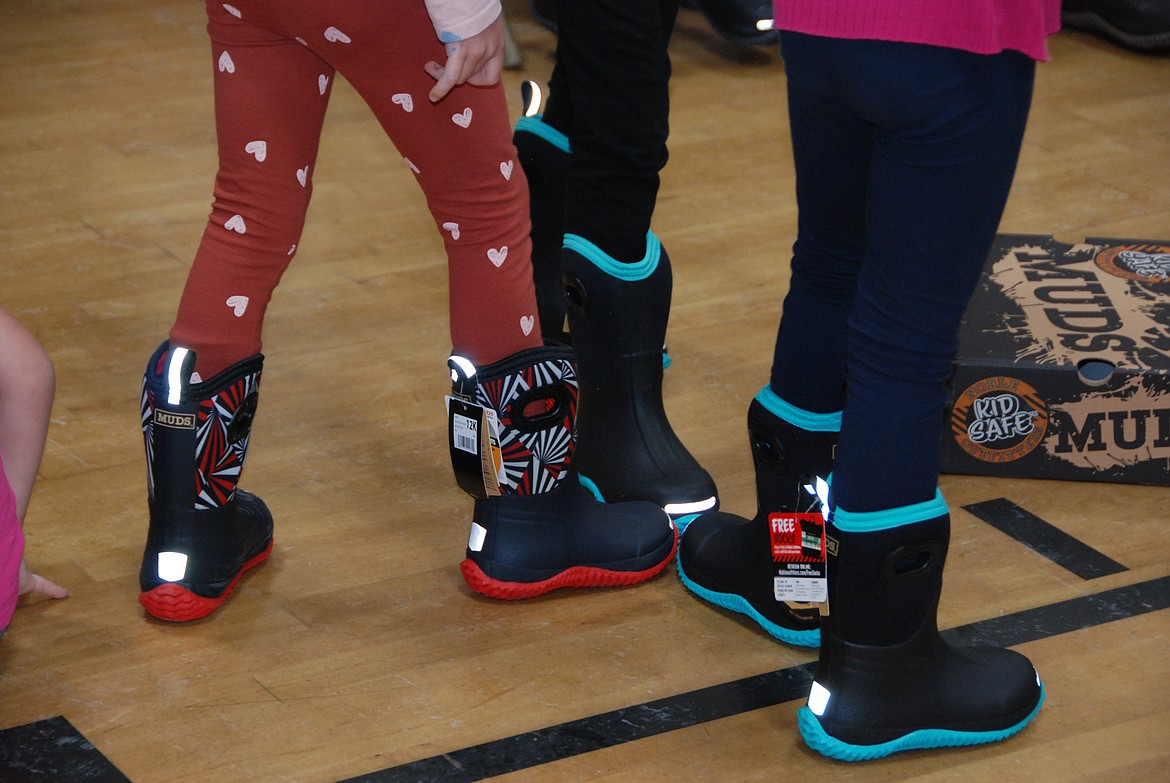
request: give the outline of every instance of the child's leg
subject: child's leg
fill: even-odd
[[[568,314],[569,334],[577,356],[581,396],[579,470],[592,489],[607,501],[650,499],[677,515],[712,509],[718,502],[714,483],[673,431],[662,400],[663,352],[674,280],[668,255],[650,229],[662,168],[667,161],[669,56],[667,49],[678,8],[677,0],[585,0],[558,5],[558,62],[544,124],[564,134],[571,149],[564,192],[563,249],[560,257]],[[550,226],[537,226],[538,235],[547,236]]]
[[[65,589],[21,567],[24,541],[21,525],[27,510],[44,450],[55,389],[55,374],[50,358],[34,336],[9,314],[0,307],[0,633],[7,624],[18,595],[23,592],[38,592],[58,599],[68,594]]]
[[[582,236],[622,263],[635,263],[642,259],[659,186],[659,172],[667,161],[667,151],[670,63],[667,49],[678,10],[678,0],[582,0],[558,5],[557,65],[545,119],[550,125],[570,137],[574,149],[566,198],[565,232]]]
[[[0,309],[0,453],[6,460],[9,480],[16,499],[16,514],[18,519],[24,519],[44,450],[55,389],[55,375],[51,359],[32,334],[5,310]]]
[[[446,246],[450,268],[453,395],[496,412],[501,462],[499,495],[469,490],[476,498],[463,573],[472,589],[498,598],[528,598],[560,587],[634,584],[659,573],[672,559],[676,532],[663,511],[652,504],[601,505],[582,488],[572,466],[578,388],[570,352],[562,347],[542,346],[532,280],[527,189],[514,146],[502,88],[457,87],[441,102],[431,105],[427,96],[434,83],[422,68],[428,60],[445,60],[421,2],[391,8],[305,10],[287,23],[307,30],[320,29],[325,15],[335,31],[330,41],[303,37],[363,95],[418,179]],[[475,408],[464,407],[469,417],[481,415]],[[460,447],[477,451],[456,435]]]
[[[236,487],[242,475],[258,397],[262,362],[261,331],[266,304],[296,248],[309,199],[310,180],[334,70],[262,15],[266,9],[250,2],[232,6],[207,2],[215,77],[216,122],[220,161],[213,210],[187,282],[169,344],[164,343],[148,363],[143,385],[142,424],[147,457],[150,522],[140,572],[140,603],[160,620],[185,621],[205,616],[225,601],[243,574],[267,558],[272,546],[273,519],[261,499]]]
[[[311,179],[334,70],[300,43],[238,17],[218,3],[207,2],[212,44],[219,165],[211,214],[185,287],[171,335],[172,343],[193,349],[197,356],[196,372],[207,379],[237,361],[260,352],[263,317],[272,293],[296,250],[310,197]]]
[[[527,186],[511,138],[511,127],[502,84],[488,88],[459,86],[435,105],[427,97],[435,82],[422,67],[429,60],[446,61],[422,2],[360,9],[342,7],[328,11],[329,23],[343,35],[309,43],[362,95],[418,180],[445,245],[449,266],[450,326],[454,351],[483,366],[541,343],[531,268]]]

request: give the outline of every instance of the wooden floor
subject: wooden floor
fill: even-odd
[[[1031,657],[1048,684],[1048,704],[1026,732],[1002,745],[897,757],[861,766],[830,763],[803,747],[794,722],[811,653],[784,646],[692,597],[671,572],[637,588],[560,593],[523,603],[499,603],[472,595],[459,576],[471,503],[453,484],[441,434],[447,377],[446,274],[441,245],[408,172],[364,105],[343,82],[337,85],[315,178],[316,195],[298,256],[269,309],[263,394],[244,485],[265,497],[277,519],[276,549],[219,614],[190,626],[154,623],[138,607],[136,575],[146,526],[144,462],[138,423],[139,382],[146,358],[165,334],[208,210],[215,154],[202,4],[176,0],[6,1],[0,14],[0,302],[34,331],[56,362],[59,389],[40,480],[25,527],[35,568],[73,589],[66,601],[25,600],[0,648],[0,776],[5,781],[131,780],[135,783],[190,783],[469,780],[500,774],[505,781],[1164,781],[1170,779],[1170,610],[1170,498],[1165,487],[944,476],[942,484],[954,513],[954,538],[939,623],[977,636],[997,633]],[[748,513],[755,507],[743,419],[750,398],[766,380],[795,224],[782,66],[775,50],[742,50],[720,41],[696,12],[683,10],[675,40],[671,150],[654,226],[673,256],[675,284],[665,402],[677,430],[717,480],[726,510]],[[1135,55],[1078,32],[1054,38],[1051,62],[1040,67],[1034,109],[1003,232],[1170,240],[1170,58]],[[1120,573],[1085,580],[961,509],[1003,497],[1125,566]],[[506,75],[517,113],[521,78],[547,79],[554,41],[517,0],[506,3],[525,66]],[[50,753],[97,756],[92,774],[21,778],[11,754],[59,731]]]

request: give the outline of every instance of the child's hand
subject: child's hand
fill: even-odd
[[[66,598],[69,594],[68,590],[39,575],[31,573],[23,558],[20,565],[19,580],[19,594],[23,595],[31,593],[41,594],[56,599]]]
[[[501,78],[504,55],[504,21],[502,13],[497,19],[480,33],[458,42],[446,44],[447,60],[445,66],[429,60],[424,66],[425,71],[438,82],[428,96],[433,103],[441,100],[455,85],[466,83],[482,86],[495,85]]]

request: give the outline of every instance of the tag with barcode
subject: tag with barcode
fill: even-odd
[[[475,498],[483,499],[501,494],[500,486],[504,476],[498,421],[493,410],[459,398],[447,396],[449,443],[453,470],[459,486]]]

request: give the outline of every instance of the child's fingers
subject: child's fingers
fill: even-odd
[[[460,48],[455,46],[455,51],[450,54],[445,65],[440,66],[436,63],[428,63],[425,67],[429,75],[436,79],[437,83],[430,93],[429,98],[433,102],[440,100],[457,84],[465,78],[462,73],[465,66],[465,58]]]
[[[33,584],[31,592],[47,596],[54,599],[60,599],[68,596],[69,592],[66,588],[55,583],[39,575],[33,574]]]
[[[44,595],[51,598],[58,599],[67,597],[70,593],[67,589],[37,574],[32,573],[28,568],[26,563],[22,560],[20,578],[20,587],[19,591],[21,595],[30,593]]]
[[[436,84],[429,93],[429,98],[432,102],[436,102],[444,97],[451,88],[448,70],[434,61],[430,61],[424,65],[424,69],[432,78],[436,80]]]

